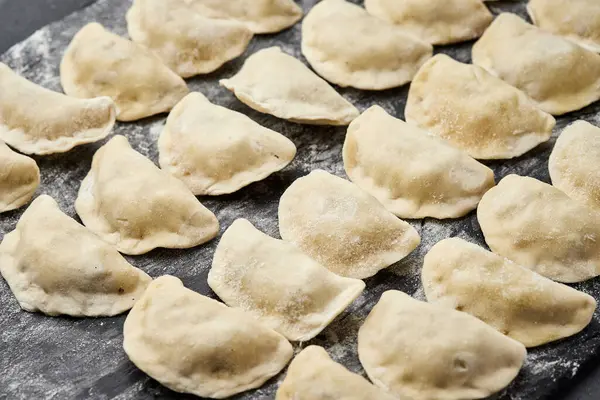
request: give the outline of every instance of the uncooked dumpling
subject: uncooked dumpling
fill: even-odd
[[[600,128],[581,120],[565,128],[557,140],[549,159],[549,170],[553,185],[575,200],[600,212]]]
[[[325,81],[319,77],[297,59],[281,51],[280,47],[271,47],[257,52],[250,56],[245,62],[241,70],[231,78],[221,80],[220,84],[233,92],[238,99],[255,110],[300,123],[328,125],[347,125],[360,114],[357,109],[340,95]]]
[[[370,277],[379,271],[404,258],[420,244],[419,234],[411,225],[393,215],[375,198],[348,181],[321,170],[315,170],[308,175],[298,179],[288,187],[281,198],[278,211],[281,238],[294,244],[325,267],[338,275],[360,279]]]
[[[350,124],[343,148],[344,167],[351,180],[378,199],[390,211],[401,218],[458,218],[476,208],[481,196],[490,188],[494,186],[494,175],[492,170],[468,156],[465,152],[451,146],[443,140],[429,135],[429,133],[395,118],[388,114],[379,106],[372,106]]]
[[[21,217],[14,231],[6,234],[0,246],[0,271],[23,309],[32,312],[39,311],[49,315],[92,316],[112,316],[130,309],[141,296],[151,279],[147,274],[131,265],[111,246],[62,212],[55,201],[46,194],[35,199]]]
[[[529,347],[536,346],[576,334],[589,324],[596,307],[596,302],[593,297],[562,284],[554,282],[476,245],[458,238],[440,240],[425,256],[422,274],[423,284],[428,301],[469,313],[480,319],[505,334]]]
[[[296,153],[296,147],[291,141],[281,134],[261,126],[245,115],[211,103],[201,93],[195,92],[185,97],[170,113],[165,127],[158,140],[159,160],[162,169],[183,181],[195,195],[220,195],[234,192],[253,182],[259,181],[289,165]]]
[[[12,151],[7,145],[0,141],[0,213],[16,209],[29,202],[40,183],[40,171],[35,161],[28,157]]]
[[[229,306],[241,308],[290,340],[297,341],[307,341],[317,335],[361,293],[365,286],[361,280],[337,276],[287,242],[275,239],[259,231],[246,219],[237,219],[224,233],[215,252],[211,270],[208,276],[208,283],[215,293]]]
[[[203,243],[215,237],[220,229],[215,215],[202,205],[182,182],[157,168],[151,161],[131,148],[126,138],[122,136],[116,136],[97,151],[93,158],[91,170],[82,182],[75,205],[76,210],[84,224],[103,239],[114,245],[123,253],[132,255],[143,254],[157,247],[174,248],[189,248]]]
[[[472,50],[473,63],[482,67],[512,85],[524,91],[545,111],[556,116],[580,109],[600,99],[600,55],[585,49],[563,38],[529,24],[514,14],[505,13],[498,16],[475,45]]]
[[[418,301],[399,291],[390,290],[384,293],[365,321],[358,334],[358,354],[365,371],[374,384],[402,399],[421,400],[441,399],[446,400],[459,400],[484,398],[506,387],[517,375],[525,360],[526,350],[522,344],[498,332],[480,320],[467,314],[428,303]]]
[[[327,80],[343,87],[349,86],[361,89],[380,90],[400,86],[411,81],[418,69],[432,54],[432,46],[405,33],[399,28],[369,15],[363,8],[343,0],[323,0],[312,8],[305,18],[302,25],[302,52],[315,71]]]
[[[243,312],[229,307],[184,287],[180,280],[171,276],[162,276],[153,281],[129,314],[124,325],[124,350],[135,365],[153,378],[174,391],[194,394],[198,396],[218,399],[225,398],[250,389],[256,388],[281,371],[293,356],[292,346],[284,337],[264,326]]]
[[[583,281],[600,275],[600,213],[578,203],[556,188],[533,178],[514,175],[509,175],[484,195],[477,210],[478,220],[488,245],[496,253],[551,279],[567,283]]]
[[[600,52],[600,3],[596,0],[530,0],[527,7],[528,12],[531,18],[536,25],[543,29],[565,37],[570,40],[592,51]]]
[[[322,347],[311,345],[302,350],[293,360],[288,368],[286,377],[279,387],[275,400],[394,400],[395,398],[379,389],[361,376],[348,370],[343,366],[333,361]]]
[[[39,86],[16,74],[6,64],[0,63],[0,139],[23,153],[44,155],[65,152],[76,146],[101,140],[109,134],[115,122],[116,109],[112,100],[107,97],[88,99],[75,99]]]
[[[419,126],[445,139],[456,147],[464,150],[473,157],[479,159],[506,159],[520,156],[550,138],[555,121],[552,116],[540,110],[533,101],[522,92],[486,72],[481,68],[473,65],[460,63],[445,55],[439,53],[422,67],[412,82],[408,96],[405,113],[406,121]]]
[[[107,96],[113,99],[118,108],[117,119],[121,121],[131,121],[168,111],[188,93],[188,88],[183,80],[160,61],[158,57],[145,48],[107,31],[99,23],[90,23],[81,29],[75,36],[64,54],[60,67],[61,82],[64,90],[68,95],[80,98],[89,98],[99,96]]]
[[[244,52],[254,34],[240,22],[210,19],[194,11],[192,6],[181,0],[135,0],[127,15],[128,31],[133,41],[145,46],[155,52],[165,64],[182,77],[189,77],[200,74],[205,74],[216,70],[226,62],[239,56]]]
[[[423,40],[436,45],[450,44],[478,38],[494,18],[481,0],[365,0],[365,7],[369,13],[383,20],[396,24],[407,32]]]

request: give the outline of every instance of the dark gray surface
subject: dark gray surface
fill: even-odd
[[[170,392],[138,370],[127,359],[122,350],[122,325],[124,317],[93,319],[52,318],[21,311],[4,281],[0,282],[0,398],[15,399],[48,398],[92,398],[96,399],[189,398]],[[298,147],[298,157],[288,168],[262,182],[250,186],[235,194],[214,199],[202,198],[203,203],[216,213],[224,230],[236,217],[246,217],[267,233],[277,236],[276,205],[280,195],[293,179],[319,167],[342,176],[341,149],[345,130],[341,128],[307,127],[282,121],[250,110],[217,85],[217,79],[232,75],[243,63],[240,58],[208,77],[190,80],[190,86],[205,93],[212,101],[246,113],[261,124],[281,132],[293,140]],[[476,217],[472,214],[460,220],[440,223],[432,220],[414,223],[423,237],[423,244],[410,258],[368,280],[366,293],[347,311],[311,343],[324,345],[336,359],[357,372],[362,372],[355,353],[356,331],[382,292],[393,287],[422,297],[418,275],[423,255],[440,237],[459,236],[483,244]],[[594,400],[600,398],[598,383],[599,371],[585,376],[576,389],[567,394],[566,389],[589,367],[593,367],[600,348],[600,323],[598,313],[590,326],[576,337],[530,351],[525,368],[510,388],[498,397],[502,399],[543,399]],[[104,0],[99,3],[44,30],[0,58],[28,78],[49,88],[60,90],[57,67],[63,50],[74,33],[86,22],[98,20],[118,33],[125,34],[124,15],[130,1]],[[92,1],[88,0],[0,0],[0,52],[44,23]],[[51,194],[68,214],[75,216],[73,201],[81,180],[88,170],[93,153],[100,144],[82,147],[63,155],[37,158],[43,177],[40,192]],[[185,285],[202,293],[211,294],[206,284],[206,276],[217,240],[189,251],[158,250],[129,260],[155,277],[167,273],[181,277]],[[516,160],[491,163],[498,179],[513,172],[530,175],[548,182],[547,160],[553,141]],[[159,117],[137,123],[116,125],[115,133],[126,135],[136,149],[156,161],[157,155],[155,142],[164,118]],[[397,116],[403,117],[406,87],[378,93],[340,90],[362,110],[376,102]],[[245,56],[268,45],[287,43],[285,50],[299,56],[299,25],[292,30],[255,39]],[[568,121],[581,117],[595,123],[600,106],[592,106],[575,115],[560,118],[555,136]],[[0,215],[0,237],[13,228],[22,210]],[[245,399],[271,399],[278,377],[263,389],[240,396]],[[469,61],[470,48],[469,44],[443,49],[460,60]],[[600,299],[600,283],[597,279],[576,286]],[[491,7],[495,10],[510,9],[523,15],[524,3],[500,3]],[[305,8],[315,2],[306,1]]]

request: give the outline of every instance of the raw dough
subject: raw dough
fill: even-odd
[[[40,172],[35,160],[15,152],[10,149],[4,142],[0,141],[0,213],[16,209],[26,204],[32,197],[40,183]]]

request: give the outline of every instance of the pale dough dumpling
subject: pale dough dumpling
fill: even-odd
[[[406,121],[419,126],[445,139],[453,145],[464,150],[471,156],[478,159],[506,159],[520,156],[550,138],[555,122],[553,117],[539,109],[533,101],[523,93],[477,66],[461,63],[443,54],[438,54],[430,60],[419,70],[410,87],[405,112]]]
[[[372,106],[349,125],[343,149],[343,157],[345,170],[352,181],[378,199],[390,211],[401,218],[455,218],[463,216],[476,207],[483,194],[494,185],[494,175],[492,170],[470,157],[464,152],[451,146],[443,140],[388,114],[380,106]]]
[[[343,0],[321,0],[304,18],[302,26],[302,52],[315,71],[327,80],[343,87],[349,86],[360,89],[379,90],[400,86],[411,81],[420,66],[432,56],[432,46],[403,32],[400,28],[371,16],[361,7]]]
[[[295,356],[288,369],[286,377],[277,390],[275,400],[394,400],[395,398],[376,387],[361,376],[348,370],[343,366],[333,361],[322,347],[312,345],[307,347]]]
[[[365,0],[366,10],[371,14],[383,20],[396,24],[407,32],[431,44],[440,45],[460,42],[478,38],[494,18],[481,0]]]
[[[32,312],[39,311],[49,315],[92,316],[112,316],[130,309],[141,296],[152,279],[147,274],[131,265],[111,246],[62,212],[55,201],[47,195],[42,195],[34,200],[21,217],[14,231],[6,234],[0,246],[0,271],[23,309]]]
[[[18,75],[4,64],[0,62],[0,139],[23,153],[42,155],[65,152],[76,146],[101,140],[109,134],[114,124],[116,116],[115,104],[109,97],[101,97],[90,99],[75,99],[39,86]]]
[[[393,215],[375,198],[352,183],[322,170],[316,170],[292,183],[281,197],[278,211],[280,235],[283,239],[294,244],[325,267],[338,275],[360,279],[370,277],[379,271],[404,258],[420,244],[420,237],[416,230],[409,224]]]
[[[35,160],[15,152],[0,140],[0,213],[13,210],[18,208],[29,202],[38,187],[40,183],[40,172]]]
[[[65,52],[60,67],[61,83],[66,94],[79,98],[89,98],[99,96],[107,96],[113,99],[118,109],[117,117],[118,121],[131,121],[168,111],[189,92],[184,80],[165,66],[155,54],[141,46],[107,31],[99,23],[90,23],[82,28],[75,36]]]
[[[219,297],[229,306],[241,308],[290,340],[295,341],[308,341],[318,334],[353,301],[360,295],[366,285],[361,280],[337,276],[289,243],[271,237],[258,230],[246,219],[237,219],[224,233],[215,252],[211,269],[208,276],[208,284]]]
[[[158,140],[159,160],[161,168],[184,182],[195,195],[218,195],[232,193],[249,184],[263,179],[288,165],[296,155],[296,147],[288,138],[274,131],[261,126],[245,115],[211,103],[202,93],[194,92],[184,98],[172,111]]]
[[[549,170],[553,185],[575,200],[600,212],[600,128],[581,120],[565,128],[557,140],[549,159]]]
[[[514,175],[509,175],[483,196],[477,211],[478,220],[488,245],[496,253],[553,280],[569,283],[583,281],[600,275],[600,213],[578,203],[556,188],[533,178]]]
[[[473,47],[472,52],[473,63],[480,66],[529,95],[541,109],[554,115],[559,115],[578,110],[600,99],[600,55],[579,46],[566,39],[531,25],[512,13],[504,13],[499,15]]]
[[[530,0],[527,7],[527,10],[531,18],[536,25],[543,29],[565,37],[570,40],[592,51],[600,52],[600,3],[596,0]]]
[[[129,314],[124,325],[124,350],[132,362],[143,371],[172,390],[209,398],[222,399],[260,386],[283,369],[293,355],[292,346],[284,337],[264,326],[243,312],[229,307],[184,287],[180,280],[171,276],[162,276],[153,281]]]
[[[526,349],[522,344],[502,334],[478,319],[467,314],[436,305],[418,301],[399,291],[390,290],[384,293],[361,327],[358,334],[358,355],[367,374],[374,384],[402,399],[421,400],[441,399],[446,400],[459,400],[484,398],[506,387],[517,375],[526,357]]]
[[[182,77],[190,77],[195,75],[209,73],[216,70],[226,62],[239,56],[244,52],[254,34],[240,22],[211,19],[196,13],[192,7],[183,0],[135,0],[127,14],[128,32],[133,41],[145,46],[155,52],[165,64]]]
[[[233,92],[238,99],[255,110],[299,123],[329,125],[347,125],[360,114],[357,109],[340,95],[325,81],[319,77],[297,59],[281,51],[280,47],[272,47],[259,51],[248,57],[240,71],[231,78],[221,80],[220,84]]]
[[[467,241],[457,238],[440,240],[425,256],[422,273],[422,281],[428,301],[468,313],[480,319],[505,334],[529,347],[540,345],[576,334],[589,324],[596,307],[596,302],[593,297],[562,284],[555,282]]]
[[[174,248],[189,248],[203,243],[215,237],[220,229],[215,215],[203,206],[182,182],[157,168],[154,163],[131,148],[126,138],[122,136],[115,136],[95,153],[90,171],[82,182],[75,205],[78,214],[85,225],[107,242],[113,244],[123,253],[132,255],[143,254],[157,247]]]

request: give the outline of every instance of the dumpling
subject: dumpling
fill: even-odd
[[[372,276],[382,269],[404,258],[420,244],[420,236],[412,226],[386,210],[382,204],[369,194],[350,182],[322,170],[316,170],[292,183],[281,197],[278,211],[280,232],[282,239],[291,242],[331,271],[341,276],[362,279]]]
[[[248,58],[240,71],[231,78],[221,80],[220,84],[233,92],[238,99],[255,110],[299,123],[327,125],[347,125],[360,114],[358,110],[333,89],[328,83],[319,77],[297,59],[281,51],[280,47],[272,47],[258,51]]]
[[[32,197],[40,183],[40,172],[35,160],[15,152],[10,149],[7,145],[0,141],[0,213],[16,209],[26,204]]]
[[[16,74],[6,64],[0,63],[0,139],[23,153],[43,155],[65,152],[76,146],[101,140],[111,132],[116,116],[116,107],[108,96],[85,100],[71,98],[60,93],[54,92],[37,85]]]
[[[553,185],[564,192],[573,199],[600,212],[600,128],[580,120],[565,128],[557,140],[549,159],[549,170]]]
[[[211,18],[238,21],[246,25],[249,29],[255,33],[276,33],[293,25],[302,18],[303,13],[301,8],[291,0],[183,0],[191,7],[207,17]]]
[[[431,44],[440,45],[455,43],[478,38],[492,21],[493,17],[481,0],[365,0],[366,10],[371,14],[383,20],[396,24],[407,32]]]
[[[145,48],[107,31],[99,23],[90,23],[81,29],[75,36],[65,52],[60,66],[61,84],[68,95],[80,98],[87,98],[99,96],[107,96],[113,99],[118,109],[117,117],[118,121],[131,121],[168,111],[190,91],[183,80],[160,61],[158,57]]]
[[[182,0],[135,0],[127,15],[128,31],[133,41],[145,46],[153,51],[165,64],[182,77],[189,77],[200,74],[205,74],[216,70],[226,62],[239,56],[244,52],[254,34],[240,22],[210,19],[195,12],[191,6]]]
[[[432,247],[425,257],[422,272],[422,281],[428,301],[468,313],[480,319],[503,333],[529,347],[536,346],[576,334],[589,324],[596,307],[596,302],[593,297],[564,285],[552,281],[476,245],[458,238],[443,239]]]
[[[200,203],[182,182],[157,168],[152,162],[131,148],[126,138],[120,135],[114,137],[97,151],[93,158],[91,170],[82,182],[75,204],[76,210],[84,224],[103,239],[114,245],[123,253],[133,255],[143,254],[157,247],[174,248],[186,248],[196,246],[214,238],[218,234],[219,226],[216,216]]]
[[[350,124],[343,147],[343,157],[345,170],[352,181],[378,199],[390,211],[401,218],[455,218],[463,216],[476,207],[483,194],[494,185],[494,175],[492,170],[471,158],[464,152],[449,145],[445,141],[388,114],[380,106],[372,106]]]
[[[285,380],[281,384],[276,395],[275,400],[357,400],[394,400],[395,398],[379,389],[361,376],[348,370],[343,366],[333,361],[322,347],[312,345],[307,347],[297,354],[289,366]]]
[[[543,110],[554,115],[559,115],[578,110],[600,99],[600,55],[585,49],[563,38],[529,24],[511,12],[499,15],[473,47],[472,52],[473,63],[480,66],[529,95],[538,105]]]
[[[600,213],[581,205],[556,188],[533,178],[514,175],[509,175],[483,196],[477,211],[478,219],[486,241],[492,251],[540,274],[557,281],[569,283],[583,281],[600,275]]]
[[[201,397],[220,399],[260,386],[283,369],[293,355],[292,346],[285,338],[239,310],[231,308],[184,287],[180,280],[171,276],[162,276],[153,281],[129,314],[124,325],[124,350],[132,362],[143,371],[167,387],[178,392],[191,393]]]
[[[32,312],[39,311],[49,315],[92,316],[112,316],[130,309],[141,296],[152,279],[147,274],[131,265],[111,246],[62,212],[55,201],[47,195],[42,195],[34,200],[21,217],[14,231],[6,234],[0,246],[0,271],[23,309]]]
[[[537,108],[536,104],[523,93],[476,66],[458,62],[443,54],[438,54],[430,60],[419,70],[410,87],[405,112],[406,121],[419,126],[444,139],[478,159],[506,159],[520,156],[550,138],[555,122],[553,117]]]
[[[170,113],[165,127],[158,140],[159,160],[162,169],[183,181],[195,195],[218,195],[232,193],[249,184],[263,179],[288,165],[296,155],[296,147],[291,141],[281,134],[261,126],[245,115],[211,103],[201,93],[193,92],[184,98]]]
[[[592,51],[600,52],[600,3],[596,0],[530,0],[527,7],[527,10],[531,18],[536,25],[543,29],[564,37]]]
[[[246,219],[237,219],[224,233],[215,252],[211,270],[208,275],[208,283],[211,288],[228,306],[240,308],[257,318],[263,323],[293,341],[307,341],[319,334],[326,326],[360,295],[366,285],[361,280],[337,276],[287,242],[275,239],[259,231]]]
[[[500,333],[480,320],[467,314],[428,303],[418,301],[399,291],[391,290],[384,293],[359,330],[358,337],[358,354],[365,371],[374,384],[398,397],[414,400],[444,399],[449,400],[479,399],[490,395],[506,387],[517,375],[525,360],[526,350],[522,344]]]
[[[363,8],[343,0],[323,0],[312,8],[305,18],[302,25],[302,52],[315,71],[327,80],[343,87],[349,86],[360,89],[379,90],[400,86],[411,81],[421,65],[432,56],[432,46],[405,33],[399,28],[369,15]]]

